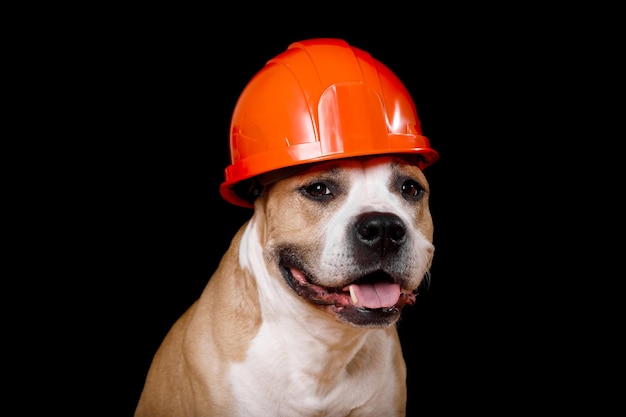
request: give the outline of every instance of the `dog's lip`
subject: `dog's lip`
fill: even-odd
[[[407,304],[411,305],[415,303],[416,297],[415,292],[404,290],[387,274],[381,271],[360,278],[340,287],[325,287],[315,284],[299,269],[292,266],[283,265],[286,281],[299,295],[317,304],[324,305],[333,305],[337,307],[355,307],[360,310],[380,310],[387,312],[396,310]]]

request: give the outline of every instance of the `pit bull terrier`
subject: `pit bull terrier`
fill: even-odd
[[[403,307],[414,304],[420,284],[428,281],[433,252],[433,225],[428,203],[429,187],[427,180],[410,155],[377,155],[340,159],[301,166],[260,179],[252,217],[240,228],[200,297],[173,326],[155,354],[134,417],[250,416],[352,416],[384,417],[404,416],[406,411],[406,368],[396,327]]]

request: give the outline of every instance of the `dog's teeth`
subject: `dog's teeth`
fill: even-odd
[[[354,288],[352,285],[350,287],[349,285],[349,290],[351,299],[354,305],[358,303],[358,300],[355,293]]]

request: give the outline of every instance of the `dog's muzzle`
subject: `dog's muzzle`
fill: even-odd
[[[416,291],[403,288],[405,281],[399,274],[397,263],[401,262],[403,245],[407,243],[407,228],[399,217],[391,213],[369,212],[359,216],[353,224],[349,239],[350,262],[355,263],[353,276],[342,277],[340,285],[333,287],[320,285],[320,279],[310,272],[297,249],[292,247],[284,248],[280,251],[280,266],[284,278],[289,285],[298,295],[321,308],[329,309],[342,321],[362,327],[386,327],[397,320],[404,305],[413,305],[416,300]]]

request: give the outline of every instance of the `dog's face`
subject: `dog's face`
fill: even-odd
[[[305,171],[281,180],[267,187],[264,196],[259,199],[256,210],[262,210],[269,226],[263,233],[264,255],[272,270],[283,277],[283,284],[304,302],[333,316],[340,321],[359,327],[386,327],[396,322],[404,305],[413,305],[419,285],[427,276],[433,255],[433,226],[428,204],[429,188],[426,178],[418,167],[394,156],[377,156],[366,158],[339,159],[318,164]]]

